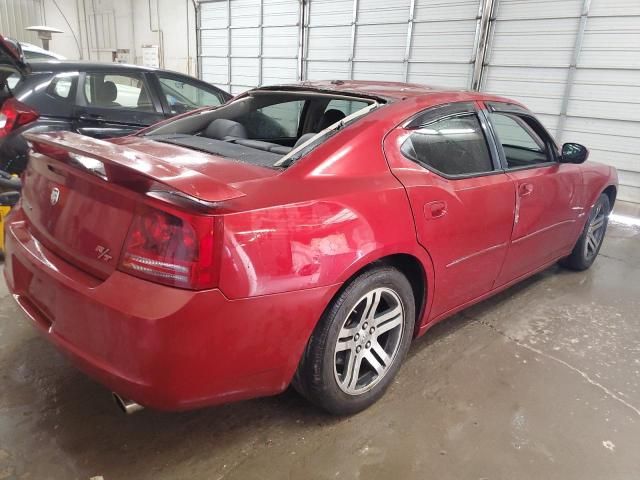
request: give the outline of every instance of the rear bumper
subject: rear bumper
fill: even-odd
[[[14,297],[39,331],[69,357],[76,366],[111,390],[144,406],[161,410],[179,410],[280,393],[289,384],[308,338],[324,308],[340,285],[336,285],[286,293],[235,300],[228,299],[218,290],[194,292],[154,284],[116,271],[108,279],[101,281],[87,275],[53,254],[32,237],[22,218],[19,206],[9,218],[6,227],[6,248],[5,279]]]

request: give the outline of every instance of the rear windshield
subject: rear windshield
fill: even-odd
[[[284,169],[304,149],[305,153],[309,151],[309,145],[316,145],[348,123],[352,122],[378,105],[374,100],[364,98],[295,92],[257,91],[212,111],[202,112],[170,122],[150,131],[145,135],[157,141],[172,144],[259,165]]]

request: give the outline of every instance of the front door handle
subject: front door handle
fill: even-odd
[[[428,220],[431,219],[435,219],[440,218],[446,215],[447,211],[447,207],[446,202],[442,201],[433,201],[425,205],[425,216]]]
[[[519,185],[518,189],[518,193],[520,197],[525,197],[529,195],[533,192],[534,188],[533,184],[529,183],[523,183]]]

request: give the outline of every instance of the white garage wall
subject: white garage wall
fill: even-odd
[[[199,15],[200,47],[200,72],[203,79],[235,94],[258,85],[291,82],[299,77],[299,28],[300,4],[298,0],[216,0],[201,3]]]
[[[439,0],[414,0],[416,2],[409,60],[408,81],[437,85],[454,88],[469,88],[471,80],[479,23],[480,0],[468,0],[443,2]]]
[[[0,33],[5,36],[13,38],[22,41],[35,44],[39,46],[40,44],[36,33],[24,30],[27,26],[40,25],[42,22],[42,6],[40,0],[0,0]]]
[[[539,115],[540,118],[552,134],[556,134],[568,70],[571,63],[583,0],[499,0],[496,6],[493,38],[490,41],[488,64],[485,70],[483,90],[504,95],[521,101]]]
[[[480,0],[461,0],[443,4],[441,0],[310,0],[306,4],[303,63],[300,58],[299,44],[300,28],[300,0],[210,0],[200,4],[200,50],[202,78],[236,93],[258,85],[296,80],[302,74],[305,79],[377,79],[429,83],[464,89],[470,85],[478,23]]]
[[[196,75],[196,50],[195,7],[192,0],[55,0],[44,0],[42,23],[63,30],[64,34],[54,34],[50,47],[52,51],[59,53],[70,59],[79,59],[95,61],[111,61],[113,50],[129,50],[129,54],[119,53],[120,59],[131,63],[142,64],[142,45],[162,45],[161,67],[168,69]]]
[[[560,142],[572,140],[589,145],[593,159],[617,167],[620,175],[619,199],[640,201],[640,0],[365,0],[306,0],[300,26],[300,0],[208,0],[200,6],[201,76],[236,93],[254,86],[300,79],[356,79],[408,81],[457,88],[469,88],[481,80],[480,89],[519,99],[535,112]],[[484,25],[489,25],[489,41],[483,65],[474,69],[475,59],[482,60]],[[301,33],[303,49],[299,51]]]
[[[618,168],[620,179],[619,199],[640,202],[640,1],[634,0],[499,0],[496,7],[493,37],[490,42],[488,64],[485,68],[483,90],[501,94],[520,100],[540,116],[541,120],[560,142],[575,141],[589,146],[592,159]]]
[[[562,139],[577,141],[589,145],[593,159],[618,167],[620,185],[619,198],[640,203],[640,0],[592,0],[581,49],[578,59],[574,82],[569,97],[566,122]]]
[[[312,0],[308,3],[305,62],[305,79],[358,79],[403,81],[441,85],[449,87],[466,88],[470,83],[478,23],[480,0],[455,1],[444,3],[440,0],[398,0],[391,2],[384,0]]]

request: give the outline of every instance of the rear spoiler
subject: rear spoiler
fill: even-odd
[[[114,181],[116,177],[128,176],[136,178],[144,178],[160,184],[167,189],[166,193],[174,194],[199,203],[212,204],[244,196],[244,193],[197,171],[184,166],[171,163],[152,155],[106,141],[96,139],[70,132],[54,132],[52,133],[25,133],[24,137],[32,143],[34,151],[56,158],[62,155],[67,156],[67,162],[102,178],[106,181]]]

